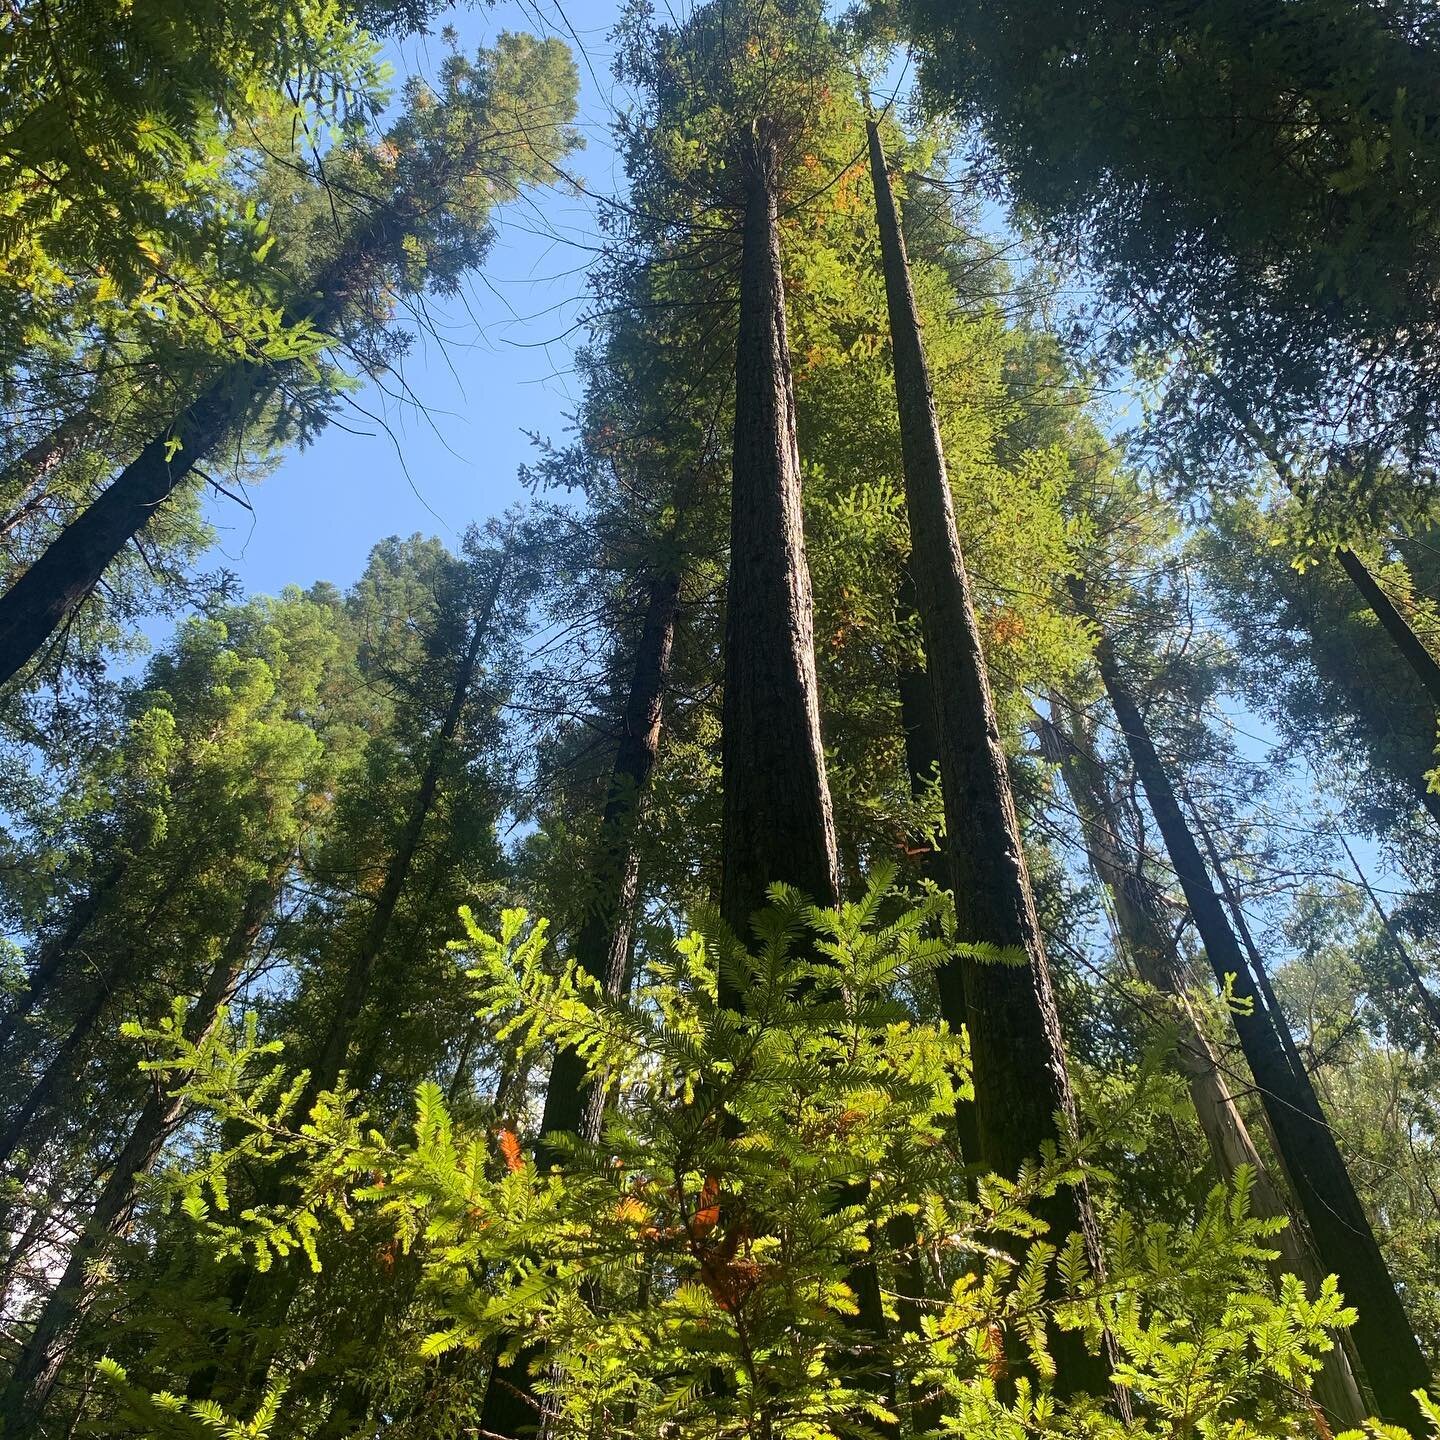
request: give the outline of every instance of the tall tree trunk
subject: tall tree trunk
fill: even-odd
[[[737,349],[730,557],[725,636],[722,781],[721,912],[738,936],[749,938],[751,915],[765,903],[768,885],[789,882],[823,905],[836,904],[839,892],[835,830],[822,746],[813,644],[812,596],[803,532],[800,474],[777,216],[775,147],[759,132],[745,157],[745,203]]]
[[[1272,1241],[1280,1254],[1274,1268],[1278,1274],[1295,1273],[1314,1295],[1325,1277],[1287,1197],[1262,1160],[1228,1084],[1222,1062],[1194,1014],[1177,964],[1175,932],[1166,920],[1157,892],[1141,871],[1138,855],[1131,863],[1090,735],[1077,714],[1075,735],[1062,728],[1052,700],[1052,717],[1039,723],[1042,752],[1060,771],[1080,822],[1083,843],[1092,871],[1112,897],[1117,930],[1124,950],[1142,981],[1172,998],[1178,1029],[1176,1054],[1218,1175],[1229,1182],[1243,1165],[1253,1173],[1252,1209],[1255,1214],[1290,1221]],[[1336,1345],[1315,1382],[1315,1396],[1331,1426],[1359,1427],[1368,1412],[1343,1347]]]
[[[476,617],[469,642],[456,674],[443,720],[429,748],[425,767],[391,858],[368,927],[346,972],[344,984],[333,1011],[330,1026],[299,1110],[304,1113],[322,1091],[333,1088],[343,1070],[356,1025],[364,1009],[374,973],[389,936],[397,906],[409,879],[424,830],[436,803],[445,762],[449,756],[473,687],[480,651],[493,619],[508,570],[508,556],[503,551],[496,559],[496,571]]]
[[[1365,871],[1361,866],[1344,834],[1337,827],[1336,834],[1365,893],[1396,955],[1410,980],[1433,1040],[1440,1044],[1440,1001],[1430,989],[1402,936],[1377,896]]]
[[[250,411],[257,395],[273,392],[296,362],[244,359],[225,366],[197,397],[155,435],[109,485],[46,549],[0,598],[0,687],[27,665],[95,587],[104,572],[209,453]],[[291,328],[307,322],[323,332],[340,315],[367,275],[369,258],[397,239],[404,222],[395,203],[379,210],[345,247],[340,257],[326,265],[305,296],[284,308],[282,324]]]
[[[1440,715],[1440,658],[1433,654],[1364,562],[1350,547],[1340,546],[1334,552],[1339,565],[1388,636],[1399,655]],[[1206,381],[1221,400],[1241,432],[1270,465],[1278,479],[1292,495],[1303,497],[1305,485],[1289,465],[1274,437],[1265,431],[1222,377],[1206,369]],[[1430,791],[1424,775],[1418,774],[1413,778],[1418,798],[1434,819],[1440,824],[1440,796]]]
[[[0,686],[27,665],[81,602],[91,593],[105,571],[220,439],[245,405],[235,398],[238,377],[227,372],[142,450],[95,500],[66,527],[0,599]]]
[[[926,669],[908,666],[897,675],[907,772],[912,798],[920,801],[940,777],[940,749],[936,731],[936,713]],[[941,1014],[954,1029],[969,1022],[964,990],[965,966],[947,963],[935,976]],[[942,889],[951,889],[948,837],[941,835],[933,848],[928,844],[918,859],[921,875]],[[956,1107],[956,1127],[962,1153],[968,1164],[978,1161],[980,1146],[975,1104],[961,1100]],[[908,620],[916,618],[914,582],[907,565],[897,597],[897,613]]]
[[[70,1254],[63,1274],[48,1299],[22,1349],[0,1401],[0,1416],[6,1436],[21,1437],[35,1433],[41,1425],[46,1403],[63,1366],[78,1326],[95,1294],[92,1267],[112,1237],[125,1227],[138,1195],[140,1180],[150,1169],[184,1108],[181,1099],[163,1093],[159,1084],[152,1091],[109,1174],[86,1225]],[[276,872],[252,885],[236,926],[222,948],[199,996],[187,1014],[182,1034],[189,1043],[198,1044],[214,1027],[220,1010],[231,995],[255,941],[275,903],[282,872]]]
[[[770,884],[789,883],[823,906],[837,905],[840,891],[836,835],[821,736],[813,640],[813,601],[804,540],[800,469],[778,224],[778,151],[765,120],[757,122],[741,163],[744,196],[732,464],[730,563],[725,606],[720,913],[739,938],[751,940],[751,917],[765,904]],[[853,1323],[857,1351],[852,1382],[894,1404],[894,1376],[877,1372],[869,1355],[885,1332],[882,1298],[874,1265],[859,1265],[848,1276],[858,1304]],[[721,984],[721,1003],[739,1009],[742,999],[727,976]],[[852,1203],[864,1193],[861,1181],[837,1196],[837,1204]]]
[[[624,994],[639,873],[639,854],[634,831],[641,814],[660,743],[664,696],[680,602],[680,574],[671,567],[653,578],[636,651],[623,722],[601,820],[594,879],[595,902],[576,936],[573,953],[580,969],[600,982],[608,996],[615,1000]],[[578,1135],[591,1141],[599,1138],[604,1096],[601,1087],[583,1085],[584,1063],[572,1049],[561,1049],[556,1055],[548,1084],[536,1160],[543,1169],[555,1161],[543,1138],[550,1134]]]
[[[87,403],[66,416],[0,471],[0,497],[15,508],[0,520],[0,536],[7,535],[43,504],[45,492],[36,487],[75,453],[98,418]],[[99,394],[98,382],[92,400]]]
[[[599,981],[612,1000],[623,995],[627,983],[631,927],[638,883],[639,857],[634,834],[659,750],[664,696],[680,602],[680,574],[668,568],[652,579],[647,608],[638,641],[622,727],[602,815],[594,881],[596,902],[576,935],[573,954],[581,970]],[[603,1086],[584,1084],[585,1064],[571,1048],[557,1051],[548,1082],[535,1163],[544,1170],[559,1158],[544,1137],[575,1134],[591,1141],[599,1138],[604,1104]],[[536,1426],[541,1409],[529,1377],[539,1347],[525,1347],[507,1364],[497,1363],[488,1376],[480,1421],[480,1431],[512,1438]]]
[[[1357,1308],[1359,1317],[1351,1335],[1381,1417],[1423,1434],[1424,1420],[1411,1392],[1429,1386],[1430,1372],[1307,1072],[1293,1064],[1278,1029],[1284,1017],[1272,1014],[1212,883],[1199,848],[1184,817],[1175,790],[1151,738],[1142,711],[1125,682],[1107,635],[1097,628],[1096,657],[1100,673],[1211,966],[1222,989],[1231,976],[1235,995],[1251,1008],[1233,1013],[1234,1023],[1280,1154],[1323,1268],[1337,1276],[1346,1300]],[[1077,609],[1093,623],[1096,619],[1081,581],[1070,582]]]
[[[980,1162],[1002,1175],[1013,1176],[1063,1129],[1074,1129],[1075,1116],[1049,965],[1040,933],[974,606],[960,544],[906,254],[877,126],[870,121],[868,138],[885,277],[912,551],[910,566],[924,639],[947,828],[945,851],[961,941],[1013,947],[1026,957],[1021,965],[947,962],[959,972],[940,985],[947,1021],[969,1025]],[[1101,1237],[1083,1184],[1036,1207],[1061,1242],[1072,1229],[1082,1232],[1092,1265],[1101,1272]],[[1075,1336],[1060,1336],[1059,1385],[1104,1393],[1108,1370]],[[964,1012],[955,1002],[963,985]]]
[[[71,1076],[75,1059],[111,997],[114,974],[114,968],[96,985],[44,1070],[9,1116],[0,1134],[0,1168],[7,1164],[25,1137],[37,1115],[52,1104]]]

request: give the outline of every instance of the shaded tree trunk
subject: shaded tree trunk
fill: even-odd
[[[1288,1200],[1262,1160],[1228,1084],[1222,1062],[1192,1010],[1176,957],[1176,934],[1163,913],[1162,900],[1141,870],[1138,856],[1131,862],[1094,748],[1094,741],[1076,715],[1077,735],[1070,735],[1053,716],[1038,725],[1043,753],[1059,770],[1074,804],[1091,870],[1112,896],[1116,926],[1124,950],[1142,981],[1172,998],[1178,1028],[1176,1054],[1219,1177],[1229,1182],[1243,1165],[1255,1175],[1251,1198],[1253,1214],[1290,1221],[1271,1241],[1280,1253],[1274,1267],[1278,1274],[1294,1273],[1304,1280],[1311,1295],[1317,1292],[1325,1276]],[[1336,1345],[1315,1382],[1315,1396],[1331,1426],[1359,1427],[1368,1412],[1343,1347]]]
[[[1436,710],[1440,715],[1440,658],[1433,654],[1364,562],[1350,547],[1340,546],[1334,552],[1336,560],[1386,634]],[[1290,494],[1303,497],[1304,485],[1286,460],[1274,438],[1262,428],[1220,376],[1207,371],[1206,380],[1220,398],[1241,432],[1266,460]],[[1414,777],[1418,798],[1434,819],[1440,824],[1440,796],[1431,791],[1423,774]]]
[[[1075,1116],[1049,965],[1040,933],[969,581],[955,526],[953,506],[905,249],[877,126],[869,122],[869,148],[883,258],[912,549],[910,569],[925,642],[933,729],[945,806],[947,878],[954,895],[959,939],[1019,950],[1025,962],[1014,966],[949,960],[940,991],[946,1020],[969,1027],[974,1079],[978,1158],[987,1168],[1012,1177],[1049,1142],[1075,1127]],[[1083,1184],[1036,1207],[1061,1244],[1070,1230],[1082,1232],[1091,1264],[1101,1271],[1100,1237]],[[1108,1369],[1074,1336],[1059,1337],[1059,1385],[1104,1393]]]
[[[458,668],[443,720],[429,748],[425,766],[392,856],[369,924],[347,971],[325,1040],[299,1108],[303,1114],[322,1091],[333,1088],[343,1070],[356,1025],[362,1013],[378,963],[391,930],[395,912],[411,874],[424,830],[437,801],[443,771],[471,695],[482,645],[491,625],[508,569],[508,555],[497,556],[495,575],[476,616],[469,643]]]
[[[1254,1077],[1278,1149],[1323,1268],[1337,1276],[1346,1300],[1357,1308],[1359,1318],[1350,1333],[1381,1417],[1423,1434],[1424,1420],[1411,1392],[1429,1386],[1430,1370],[1400,1301],[1379,1246],[1307,1073],[1293,1062],[1279,1031],[1284,1017],[1273,1013],[1238,941],[1182,811],[1174,787],[1151,738],[1142,711],[1125,682],[1108,637],[1097,630],[1096,657],[1100,673],[1209,961],[1222,988],[1232,976],[1234,992],[1250,1008],[1232,1013],[1242,1049]],[[1077,610],[1093,622],[1096,618],[1081,581],[1070,582]]]
[[[768,886],[787,882],[823,906],[838,904],[840,888],[836,835],[822,743],[813,641],[813,601],[804,540],[800,469],[778,224],[778,150],[765,120],[757,122],[741,163],[744,202],[736,358],[729,575],[725,598],[720,913],[738,937],[750,941],[752,916],[766,903]],[[859,1265],[848,1276],[856,1297],[854,1383],[893,1404],[894,1376],[875,1372],[867,1353],[886,1329],[878,1277],[872,1265]],[[729,977],[722,977],[720,1003],[739,1009],[742,1000]],[[836,1198],[843,1205],[863,1196],[864,1182],[855,1182]]]
[[[680,574],[669,568],[654,577],[636,649],[622,728],[602,815],[594,878],[596,902],[577,933],[573,953],[580,968],[600,982],[610,998],[622,997],[627,987],[632,919],[637,897],[640,858],[634,834],[659,750],[663,717],[663,702],[680,602]],[[559,1159],[545,1137],[562,1134],[598,1140],[603,1117],[604,1087],[585,1083],[585,1063],[571,1048],[560,1048],[553,1061],[535,1155],[536,1166],[547,1169]],[[537,1426],[541,1408],[529,1378],[539,1347],[525,1347],[508,1364],[496,1363],[488,1377],[479,1425],[482,1432],[512,1437]]]
[[[224,367],[181,412],[159,431],[96,499],[69,523],[0,599],[0,687],[22,670],[92,591],[107,568],[223,438],[249,414],[257,397],[274,391],[297,361],[264,362],[245,358]],[[402,218],[393,205],[379,212],[316,279],[305,298],[286,307],[281,322],[289,328],[307,322],[321,331],[334,322],[365,279],[369,258],[395,239],[402,229]]]
[[[115,974],[113,966],[87,998],[78,1015],[43,1071],[10,1115],[0,1133],[0,1166],[7,1164],[24,1139],[37,1115],[52,1104],[70,1078],[76,1058],[111,997]]]
[[[125,1227],[137,1198],[140,1180],[150,1170],[185,1107],[181,1099],[164,1093],[163,1082],[155,1084],[100,1193],[83,1232],[72,1249],[59,1282],[50,1295],[22,1349],[0,1401],[0,1415],[6,1436],[22,1437],[36,1432],[49,1396],[65,1362],[76,1331],[95,1293],[91,1268],[111,1239]],[[210,1032],[237,982],[254,943],[274,905],[279,887],[279,874],[273,874],[251,887],[236,927],[223,946],[195,1004],[187,1013],[183,1033],[188,1043],[197,1044]]]
[[[111,868],[102,881],[87,888],[84,895],[72,908],[62,932],[44,945],[29,973],[25,989],[16,997],[0,1025],[0,1057],[4,1055],[20,1024],[48,994],[74,947],[110,897],[122,874],[122,868],[117,864]]]
[[[636,651],[621,733],[601,818],[595,877],[595,903],[576,936],[573,953],[580,969],[600,982],[609,998],[621,998],[626,985],[639,871],[639,851],[634,839],[660,743],[664,696],[680,602],[680,575],[672,568],[654,577]],[[599,1138],[604,1099],[603,1087],[583,1085],[584,1063],[571,1049],[558,1051],[549,1077],[536,1160],[543,1168],[554,1161],[543,1136],[554,1133],[577,1135],[591,1141]]]

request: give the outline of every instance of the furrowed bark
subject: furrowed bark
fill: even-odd
[[[1298,1219],[1292,1215],[1292,1202],[1262,1160],[1228,1084],[1221,1059],[1194,1014],[1176,962],[1175,932],[1164,916],[1160,897],[1127,852],[1089,732],[1079,723],[1073,736],[1060,725],[1052,700],[1052,717],[1039,723],[1042,752],[1059,771],[1074,804],[1091,870],[1110,893],[1120,942],[1142,981],[1172,998],[1178,1027],[1176,1054],[1219,1177],[1230,1182],[1242,1165],[1254,1175],[1250,1206],[1257,1216],[1285,1218],[1289,1223],[1271,1242],[1280,1254],[1273,1268],[1277,1274],[1295,1273],[1314,1295],[1325,1277]],[[1360,1427],[1368,1412],[1344,1349],[1336,1344],[1314,1384],[1314,1396],[1332,1427]]]
[[[821,739],[813,641],[812,595],[803,535],[800,472],[779,243],[774,146],[758,133],[747,157],[736,381],[730,559],[726,606],[722,781],[721,913],[738,936],[749,938],[751,917],[765,902],[770,883],[791,883],[822,905],[836,904],[839,892],[835,830]]]
[[[836,835],[822,744],[813,642],[812,593],[805,548],[799,459],[778,222],[778,152],[764,120],[757,122],[742,160],[743,216],[732,470],[730,562],[726,604],[722,758],[721,915],[739,938],[750,941],[752,916],[765,905],[770,884],[790,883],[820,905],[838,904],[840,888]],[[872,1265],[859,1265],[848,1276],[857,1304],[852,1382],[893,1405],[894,1376],[877,1371],[866,1355],[886,1332],[878,1278]],[[729,976],[721,978],[721,1003],[739,1010],[744,1002]],[[837,1195],[836,1204],[854,1203],[865,1191],[859,1181]]]
[[[1350,1334],[1381,1418],[1423,1434],[1424,1420],[1412,1392],[1430,1385],[1430,1372],[1308,1074],[1293,1065],[1277,1027],[1284,1024],[1283,1017],[1272,1013],[1211,882],[1201,851],[1183,815],[1174,786],[1151,739],[1142,711],[1127,686],[1107,636],[1097,628],[1096,660],[1138,775],[1215,975],[1223,989],[1228,983],[1249,1009],[1232,1011],[1235,1025],[1281,1157],[1323,1269],[1336,1275],[1347,1302],[1357,1307],[1359,1317]],[[1072,596],[1080,613],[1094,624],[1095,616],[1081,581],[1071,581]]]
[[[595,877],[597,902],[575,936],[574,955],[579,966],[602,984],[608,997],[621,998],[627,985],[631,926],[638,886],[639,858],[634,834],[658,754],[663,718],[664,695],[680,604],[680,575],[672,569],[655,576],[637,645],[623,724],[602,816]],[[585,1064],[573,1050],[561,1049],[555,1056],[547,1087],[535,1164],[547,1169],[560,1158],[545,1137],[563,1134],[598,1140],[603,1117],[604,1086],[585,1084]],[[529,1377],[539,1349],[527,1346],[508,1364],[497,1364],[488,1376],[480,1421],[480,1431],[511,1437],[537,1426],[540,1407]]]
[[[939,777],[939,744],[936,734],[936,716],[928,678],[923,668],[906,667],[897,676],[907,769],[912,797],[920,799]],[[942,967],[935,977],[941,1016],[955,1030],[968,1022],[964,991],[964,967],[956,963]],[[974,1103],[961,1101],[956,1106],[956,1129],[966,1163],[976,1163],[981,1152]],[[918,862],[921,875],[943,890],[951,889],[946,837],[941,835],[933,848],[927,847]],[[897,598],[897,612],[906,617],[915,617],[914,582],[906,568]]]
[[[1049,965],[1040,933],[969,581],[955,526],[953,505],[904,244],[877,126],[870,121],[868,139],[886,286],[912,552],[910,566],[924,639],[947,827],[945,852],[961,941],[1004,946],[1023,954],[1023,964],[1007,965],[950,960],[953,972],[941,986],[951,1024],[968,1024],[974,1073],[978,1158],[988,1168],[1011,1178],[1049,1142],[1074,1129],[1075,1116]],[[1086,1189],[1081,1185],[1035,1207],[1062,1245],[1068,1232],[1079,1230],[1095,1273],[1102,1272],[1100,1238]],[[1073,1336],[1058,1337],[1059,1387],[1103,1393],[1109,1386],[1108,1367]],[[965,1003],[961,1014],[954,1000],[961,986]]]
[[[137,1199],[141,1178],[148,1173],[184,1109],[183,1101],[154,1087],[103,1186],[81,1236],[71,1250],[65,1268],[25,1342],[0,1401],[0,1415],[6,1436],[23,1437],[38,1433],[50,1395],[64,1365],[79,1326],[96,1292],[92,1268],[111,1239],[125,1227]],[[198,1044],[215,1025],[219,1012],[232,993],[255,940],[274,905],[279,890],[279,876],[274,874],[251,887],[236,927],[224,945],[194,1006],[187,1013],[183,1033],[189,1043]]]

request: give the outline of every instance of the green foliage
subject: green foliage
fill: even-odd
[[[965,1038],[911,1019],[901,994],[951,953],[945,901],[899,897],[882,873],[859,901],[828,912],[777,886],[749,953],[712,916],[682,938],[629,1005],[612,1001],[550,950],[546,924],[512,909],[490,935],[467,914],[463,949],[486,1023],[530,1050],[575,1047],[615,1097],[598,1145],[558,1137],[564,1166],[541,1174],[512,1130],[474,1131],[455,1121],[435,1084],[419,1087],[410,1139],[368,1131],[345,1095],[323,1096],[303,1122],[286,1108],[297,1090],[249,1034],[204,1056],[174,1046],[166,1063],[187,1094],[244,1138],[172,1182],[221,1250],[248,1249],[262,1266],[298,1246],[316,1263],[315,1235],[373,1210],[420,1265],[428,1358],[541,1340],[530,1362],[564,1433],[859,1436],[908,1394],[939,1392],[946,1433],[1001,1437],[1028,1435],[1277,1437],[1299,1433],[1310,1379],[1350,1317],[1332,1285],[1309,1297],[1294,1276],[1272,1288],[1264,1268],[1279,1221],[1251,1218],[1246,1175],[1212,1193],[1194,1222],[1142,1222],[1119,1210],[1107,1226],[1107,1277],[1090,1275],[1078,1240],[1044,1236],[1029,1205],[1077,1176],[1080,1157],[1054,1153],[1012,1181],[988,1176],[968,1200],[951,1120],[969,1090]],[[1117,1379],[1132,1395],[1135,1425],[1113,1419],[1098,1396],[1060,1401],[1050,1389],[1054,1329],[1113,1337]],[[878,1275],[895,1329],[868,1366],[898,1378],[898,1402],[852,1388],[839,1358],[853,1347],[854,1277],[865,1266]],[[286,1206],[219,1221],[224,1171],[240,1159],[297,1167]],[[725,1011],[716,1000],[718,974],[744,978],[745,1012]],[[1012,1378],[1012,1341],[1033,1368]],[[929,1294],[901,1312],[922,1274]],[[1063,1285],[1052,1301],[1045,1274],[1054,1266]]]
[[[902,0],[893,10],[922,48],[922,82],[931,103],[982,129],[1002,180],[1030,220],[1091,264],[1112,297],[1125,341],[1165,355],[1181,337],[1206,349],[1200,365],[1181,363],[1168,409],[1192,466],[1201,453],[1226,454],[1237,434],[1237,417],[1205,373],[1212,360],[1223,385],[1260,429],[1295,445],[1302,467],[1333,490],[1336,512],[1406,513],[1435,459],[1435,312],[1427,300],[1436,285],[1436,190],[1440,175],[1434,8],[1420,0],[1378,5],[1329,0],[1264,5],[1241,0],[1035,4],[999,8],[972,0]]]

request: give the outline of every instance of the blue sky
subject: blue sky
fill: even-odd
[[[419,336],[403,367],[404,383],[428,414],[367,386],[307,451],[288,453],[270,476],[247,492],[254,514],[225,499],[212,500],[208,511],[220,537],[210,560],[234,570],[247,593],[269,593],[322,578],[344,585],[360,574],[371,546],[386,535],[419,531],[453,542],[469,523],[498,513],[524,493],[516,472],[533,452],[527,431],[559,438],[578,394],[571,368],[577,316],[583,307],[586,247],[596,243],[596,202],[583,195],[547,188],[498,214],[498,237],[487,265],[468,285],[465,298],[434,310],[440,340]],[[525,6],[506,0],[490,9],[469,6],[447,11],[430,35],[387,51],[396,75],[432,72],[444,53],[440,26],[453,24],[463,49],[473,50],[505,29],[554,32],[576,47],[581,79],[580,121],[587,146],[567,166],[593,195],[613,195],[624,188],[608,135],[612,82],[607,34],[619,13],[619,0],[565,0],[563,12],[548,0]]]

